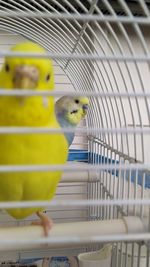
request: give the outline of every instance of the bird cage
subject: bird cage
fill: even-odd
[[[109,0],[87,0],[83,1],[77,0],[29,0],[10,0],[6,1],[0,0],[0,63],[3,64],[3,58],[10,53],[9,49],[12,45],[23,41],[30,40],[39,44],[47,50],[48,57],[53,59],[56,88],[54,94],[56,99],[63,95],[80,95],[89,97],[90,104],[86,118],[82,122],[76,129],[75,139],[69,150],[68,162],[63,169],[63,176],[53,201],[48,203],[45,212],[53,218],[55,224],[48,238],[43,237],[39,228],[32,229],[29,225],[34,216],[18,221],[8,216],[3,209],[11,204],[1,203],[0,224],[0,262],[2,266],[22,265],[29,266],[33,264],[37,266],[57,266],[104,267],[150,267],[150,94],[149,90],[150,70],[150,0],[144,0]],[[0,95],[3,96],[3,88],[1,88]]]

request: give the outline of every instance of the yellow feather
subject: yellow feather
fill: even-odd
[[[63,164],[66,162],[68,154],[68,147],[67,142],[63,134],[4,134],[0,136],[0,146],[1,150],[0,157],[0,164],[5,165],[45,164]],[[55,171],[53,172],[29,172],[7,173],[0,173],[0,201],[14,201],[37,200],[49,200],[54,196],[57,185],[61,177],[61,171]],[[18,97],[1,96],[0,99],[0,126],[30,126],[34,127],[41,126],[46,127],[59,128],[59,125],[56,120],[54,110],[54,101],[53,97],[47,98],[47,106],[44,105],[42,97],[24,97],[22,105]],[[0,87],[3,88],[13,90],[13,76],[15,67],[20,64],[25,64],[35,66],[39,71],[39,79],[38,84],[35,90],[48,89],[54,89],[54,78],[52,62],[48,59],[20,58],[11,58],[7,57],[5,61],[0,74]],[[46,53],[39,45],[29,42],[25,43],[22,43],[12,48],[12,51],[30,52],[37,53]],[[27,208],[23,209],[19,208],[11,209],[7,210],[10,215],[17,219],[25,218],[33,213],[41,210],[40,206],[39,208]],[[45,76],[50,73],[50,80],[46,81]],[[9,64],[9,71],[6,71],[5,65]]]

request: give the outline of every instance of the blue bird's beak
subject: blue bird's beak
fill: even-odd
[[[83,110],[83,115],[85,116],[87,114],[88,106],[89,105],[85,104],[82,106]]]
[[[83,110],[87,110],[88,109],[88,105],[86,104],[83,105]]]

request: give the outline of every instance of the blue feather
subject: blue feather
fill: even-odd
[[[65,114],[61,113],[57,114],[56,113],[57,119],[57,120],[59,123],[62,129],[64,127],[66,128],[71,127],[75,128],[75,125],[71,124],[65,117]],[[69,147],[72,143],[74,138],[75,133],[64,133],[66,138],[68,142]]]

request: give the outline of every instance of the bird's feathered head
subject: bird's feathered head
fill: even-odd
[[[5,79],[4,88],[9,89],[17,89],[15,88],[24,89],[54,89],[54,79],[52,61],[48,58],[39,58],[23,56],[24,57],[13,57],[7,56],[3,65],[2,70],[2,74],[4,81]],[[32,42],[25,42],[14,45],[11,49],[12,52],[19,52],[37,54],[46,54],[46,52],[44,48],[37,44]]]
[[[55,107],[56,115],[57,115],[61,116],[67,119],[69,123],[76,125],[84,118],[87,113],[87,111],[89,104],[89,99],[86,97],[81,97],[63,96],[55,103]]]
[[[47,57],[34,57],[34,54],[41,54],[45,56],[46,52],[44,48],[37,44],[32,42],[25,42],[14,45],[11,49],[12,53],[23,53],[22,58],[14,54],[14,57],[8,56],[5,59],[2,68],[0,72],[0,87],[5,89],[12,90],[18,89],[21,90],[25,89],[27,90],[31,89],[36,91],[45,90],[54,90],[54,74],[53,69],[52,60]],[[51,119],[55,118],[54,107],[54,96],[47,97],[39,96],[23,96],[7,96],[0,99],[0,125],[12,125],[35,126],[47,125]],[[31,57],[26,55],[27,53],[31,54]]]

